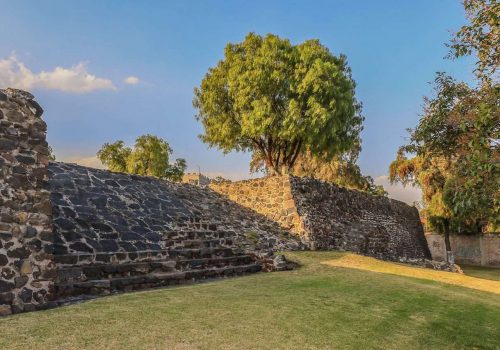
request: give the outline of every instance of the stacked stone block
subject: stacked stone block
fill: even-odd
[[[46,125],[41,118],[43,110],[33,99],[32,95],[19,89],[0,90],[0,315],[32,310],[46,306],[51,298],[52,284],[55,272],[51,251],[52,235],[50,194],[46,188],[49,149],[45,138]]]
[[[81,295],[102,294],[183,283],[209,278],[222,277],[272,269],[273,253],[278,250],[303,249],[299,240],[271,220],[229,200],[208,188],[194,185],[174,183],[153,178],[112,172],[71,164],[51,162],[49,166],[49,185],[53,210],[54,242],[53,246],[54,258],[58,268],[55,288],[58,299]]]
[[[211,183],[210,188],[231,200],[243,206],[263,215],[267,218],[277,223],[284,229],[291,232],[300,237],[305,241],[309,240],[304,225],[303,220],[297,211],[297,207],[291,189],[290,177],[286,176],[275,176],[273,177],[234,182]]]
[[[285,229],[296,235],[312,249],[325,249],[346,250],[390,260],[401,260],[430,258],[422,227],[417,209],[402,202],[384,197],[370,195],[359,191],[351,190],[311,178],[302,178],[290,176],[277,176],[268,178],[218,184],[210,184],[211,188],[237,203],[253,210],[278,223]]]

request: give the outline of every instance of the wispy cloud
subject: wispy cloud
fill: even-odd
[[[57,157],[57,161],[61,161],[67,163],[75,163],[84,166],[100,169],[105,169],[105,167],[96,156],[69,156],[67,157]]]
[[[126,84],[133,85],[139,84],[140,80],[138,77],[134,76],[130,76],[126,78],[122,81]]]
[[[395,199],[405,202],[408,204],[412,205],[414,202],[422,200],[422,192],[420,188],[416,187],[408,186],[404,187],[402,184],[397,184],[391,185],[388,176],[379,176],[373,181],[378,185],[383,185],[388,194],[389,197]]]
[[[116,90],[116,88],[111,80],[98,77],[88,72],[85,63],[81,62],[69,68],[57,67],[50,71],[46,71],[34,72],[30,69],[13,54],[4,59],[0,59],[0,88],[7,87],[17,88],[26,90],[39,89],[44,89],[57,90],[72,93],[85,93],[97,90]]]

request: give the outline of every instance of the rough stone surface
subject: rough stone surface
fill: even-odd
[[[280,250],[303,249],[300,241],[273,221],[226,198],[210,189],[187,184],[180,184],[148,177],[117,173],[70,164],[51,162],[49,166],[49,185],[53,207],[54,239],[53,249],[65,254],[134,252],[141,251],[161,251],[180,244],[185,240],[217,237],[218,243],[237,246],[247,251],[267,253]]]
[[[53,210],[53,244],[49,248],[53,254],[58,268],[55,283],[56,294],[59,299],[81,295],[99,295],[122,291],[183,283],[207,278],[224,277],[259,271],[280,270],[273,261],[275,251],[305,249],[301,241],[278,224],[262,215],[231,201],[208,188],[159,180],[155,178],[116,173],[69,164],[52,162],[49,166],[49,185]]]
[[[402,258],[407,259],[422,259],[430,257],[417,209],[399,201],[379,196],[373,196],[362,192],[351,190],[328,183],[308,178],[301,178],[288,176],[218,184],[210,184],[211,188],[243,206],[250,208],[277,222],[284,228],[297,235],[313,249],[331,249],[351,251],[387,260],[398,261]]]
[[[302,218],[299,216],[292,190],[290,178],[286,176],[280,177],[276,176],[272,177],[234,182],[210,183],[210,188],[244,207],[252,210],[263,215],[267,218],[277,223],[283,228],[293,233],[298,236],[306,243],[308,240]]]
[[[0,91],[0,152],[0,294],[0,315],[6,315],[15,312],[26,311],[45,306],[51,296],[53,281],[46,277],[55,267],[52,260],[52,256],[45,248],[52,243],[42,233],[52,230],[50,196],[45,187],[47,182],[48,148],[45,138],[46,125],[40,117],[43,111],[30,94],[21,90],[8,89]]]

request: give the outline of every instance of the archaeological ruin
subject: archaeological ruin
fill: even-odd
[[[351,251],[383,259],[397,261],[425,259],[430,257],[417,209],[390,198],[373,196],[312,179],[283,176],[235,182],[213,183],[207,186],[171,182],[148,177],[117,173],[59,162],[49,162],[49,151],[46,139],[46,125],[41,117],[43,110],[29,93],[13,89],[0,90],[0,316],[61,305],[75,298],[170,285],[206,279],[291,268],[290,264],[275,255],[278,251],[313,249],[331,249]]]

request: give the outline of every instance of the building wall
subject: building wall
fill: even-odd
[[[46,125],[41,118],[43,111],[30,94],[14,89],[0,90],[0,297],[0,315],[32,310],[45,306],[51,298],[52,282],[55,271],[52,259],[51,244],[53,239],[51,221],[52,210],[46,185],[47,180],[48,146],[45,139]]]
[[[458,264],[485,266],[500,267],[500,234],[469,235],[453,234],[450,237],[451,248],[455,255],[455,259]],[[426,233],[426,237],[432,256],[433,260],[444,261],[446,256],[444,236],[432,233]]]

